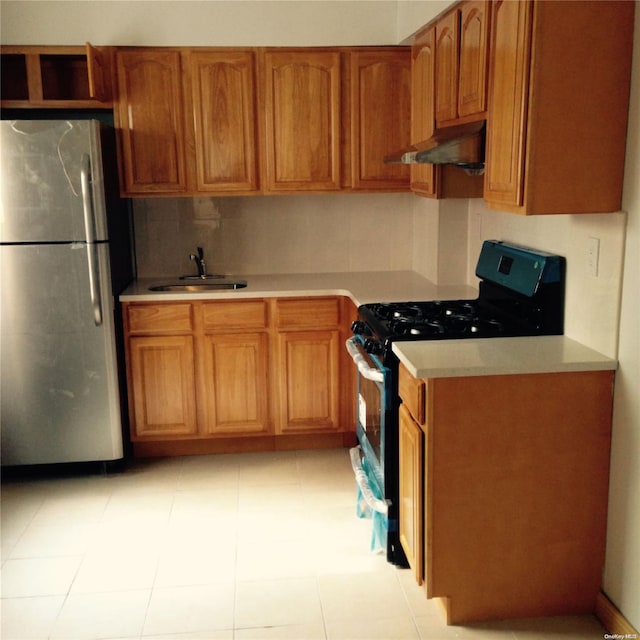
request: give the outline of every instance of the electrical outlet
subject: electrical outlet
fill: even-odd
[[[599,263],[600,240],[597,238],[589,237],[587,247],[587,273],[594,277],[598,277]]]

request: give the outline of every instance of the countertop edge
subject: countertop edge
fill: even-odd
[[[420,379],[451,377],[462,377],[591,371],[616,370],[619,362],[565,336],[531,336],[525,337],[406,342],[395,342],[392,350],[413,376]],[[482,348],[490,345],[490,349]]]
[[[530,337],[398,342],[393,343],[393,351],[399,359],[416,378],[460,377],[610,370],[617,370],[617,360],[606,356],[566,336],[534,336]],[[222,300],[288,297],[346,296],[357,306],[364,303],[418,300],[471,299],[477,297],[477,290],[467,285],[437,285],[414,271],[312,273],[310,274],[270,274],[227,276],[247,280],[248,286],[242,289],[201,292],[151,292],[149,287],[164,283],[180,283],[179,278],[143,278],[133,281],[119,296],[120,302],[169,302],[199,300]]]
[[[134,280],[118,297],[121,302],[149,302],[197,300],[223,300],[271,297],[314,297],[335,295],[349,297],[356,306],[370,302],[447,299],[472,299],[478,296],[477,290],[467,285],[437,285],[414,271],[365,271],[312,274],[291,274],[227,275],[227,279],[244,279],[249,284],[245,288],[230,290],[194,292],[153,292],[148,288],[162,284],[185,284],[178,278],[142,278]]]

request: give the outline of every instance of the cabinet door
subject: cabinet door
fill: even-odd
[[[129,338],[129,371],[132,441],[152,437],[193,435],[197,432],[196,409],[196,396],[193,340],[192,336],[135,336]]]
[[[248,51],[230,51],[226,52],[190,52],[190,62],[194,109],[197,187],[198,191],[235,192],[249,192],[258,190],[256,126],[255,66],[255,53]]]
[[[122,187],[126,195],[135,195],[155,193],[178,193],[186,191],[186,157],[181,66],[181,55],[179,51],[159,49],[119,50],[116,54],[118,93],[116,113],[117,126],[120,130]]]
[[[435,125],[435,27],[431,26],[426,32],[419,34],[412,49],[412,66],[411,71],[412,89],[411,142],[418,143],[428,139],[432,136]],[[423,164],[419,165],[411,165],[411,190],[429,196],[436,196],[436,181],[437,167],[432,164]]]
[[[323,190],[336,190],[340,188],[341,147],[340,143],[341,121],[341,94],[340,53],[335,51],[266,51],[264,59],[265,78],[267,187],[268,191]]]
[[[110,101],[112,98],[112,83],[111,79],[112,67],[111,61],[112,55],[112,50],[104,47],[94,47],[90,43],[86,43],[85,47],[86,51],[89,92],[91,97],[101,101]]]
[[[456,119],[457,115],[457,106],[459,62],[458,58],[459,46],[459,33],[460,15],[457,9],[447,14],[436,23],[436,119],[438,123]]]
[[[625,134],[629,108],[628,97],[632,58],[634,2],[510,2],[496,2],[493,8],[490,82],[485,199],[492,208],[526,214],[545,214],[607,212],[618,211],[621,205],[625,150]],[[581,38],[568,38],[567,33],[579,33]],[[594,135],[594,122],[599,133]]]
[[[336,331],[299,331],[283,332],[279,334],[279,354],[280,414],[278,432],[283,434],[294,433],[338,431],[339,427],[339,392],[340,388],[339,359],[340,332]]]
[[[399,519],[400,541],[409,563],[414,572],[418,584],[422,584],[424,578],[423,567],[423,456],[423,433],[421,429],[414,421],[404,405],[400,405],[399,437],[399,466],[400,470],[399,485]]]
[[[458,96],[458,105],[457,110],[460,117],[483,113],[486,109],[486,92],[488,61],[488,43],[490,16],[490,3],[486,0],[470,0],[461,5],[460,49]]]
[[[524,186],[523,181],[525,142],[527,123],[529,64],[530,57],[532,4],[528,2],[498,1],[493,6],[490,93],[490,105],[487,132],[487,153],[485,171],[485,200],[507,206],[518,206],[522,204]]]
[[[351,56],[352,185],[354,189],[406,190],[409,186],[410,170],[406,165],[384,164],[384,156],[407,147],[411,141],[411,58],[409,50],[403,48],[399,51],[380,51],[354,52]]]
[[[267,394],[268,386],[267,365],[267,339],[264,333],[205,335],[204,371],[203,382],[207,432],[211,434],[237,435],[263,433],[269,430]]]

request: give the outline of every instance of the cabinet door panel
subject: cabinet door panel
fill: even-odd
[[[413,420],[405,407],[401,404],[400,409],[399,444],[399,466],[400,470],[399,487],[399,516],[400,542],[407,557],[409,564],[413,570],[418,584],[422,584],[424,576],[423,567],[423,432]]]
[[[341,129],[340,56],[339,52],[269,52],[265,53],[267,165],[268,189],[272,191],[311,190],[334,190],[340,188],[340,133]]]
[[[459,66],[458,56],[459,46],[459,25],[460,15],[458,10],[454,10],[438,21],[436,25],[436,84],[437,88],[436,97],[436,119],[438,123],[455,119],[457,115],[458,74]]]
[[[267,344],[266,335],[261,333],[240,333],[205,337],[204,382],[207,423],[207,432],[214,434],[254,434],[267,431],[269,427],[267,397]]]
[[[190,53],[190,60],[195,122],[195,140],[197,171],[197,188],[201,191],[254,191],[258,188],[255,97],[255,62],[253,52],[212,52]]]
[[[132,440],[147,437],[194,435],[197,431],[196,416],[195,381],[193,338],[189,336],[130,337],[129,343],[130,371],[133,410]]]
[[[487,129],[487,159],[485,171],[485,200],[506,205],[518,206],[522,204],[524,188],[523,180],[525,143],[527,125],[528,87],[528,77],[527,67],[530,57],[532,4],[525,2],[502,1],[493,6],[492,41],[492,67],[490,91],[490,110]]]
[[[461,12],[460,56],[459,71],[458,96],[458,115],[462,117],[484,112],[486,108],[486,90],[488,59],[488,35],[490,4],[485,0],[470,0],[462,5]]]
[[[339,400],[339,331],[301,331],[280,333],[280,363],[281,411],[279,429],[280,433],[299,433],[332,430],[338,430]]]
[[[87,42],[85,46],[86,52],[89,91],[91,98],[105,102],[112,100],[111,63],[111,53],[110,49],[102,47],[98,49]]]
[[[406,189],[409,185],[410,169],[404,165],[384,163],[384,156],[409,146],[411,137],[411,69],[410,54],[408,50],[389,52],[358,52],[352,54],[351,76],[352,128],[352,181],[354,189]]]
[[[179,52],[152,49],[141,51],[120,50],[116,55],[118,90],[117,126],[121,131],[121,149],[123,165],[124,191],[129,194],[164,192],[182,192],[186,190],[184,119],[182,92],[181,59]]]
[[[412,92],[411,143],[418,143],[428,139],[433,135],[435,124],[435,27],[431,27],[425,33],[418,36],[412,51]],[[435,196],[437,192],[436,179],[436,166],[432,164],[411,165],[411,187],[413,191],[429,196]]]

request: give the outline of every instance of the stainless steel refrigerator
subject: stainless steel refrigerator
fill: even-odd
[[[134,275],[128,202],[118,199],[113,130],[95,120],[26,120],[0,122],[1,175],[0,190],[0,405],[1,463],[6,466],[68,462],[111,461],[123,458],[122,404],[120,397],[122,379],[119,370],[117,295]]]

